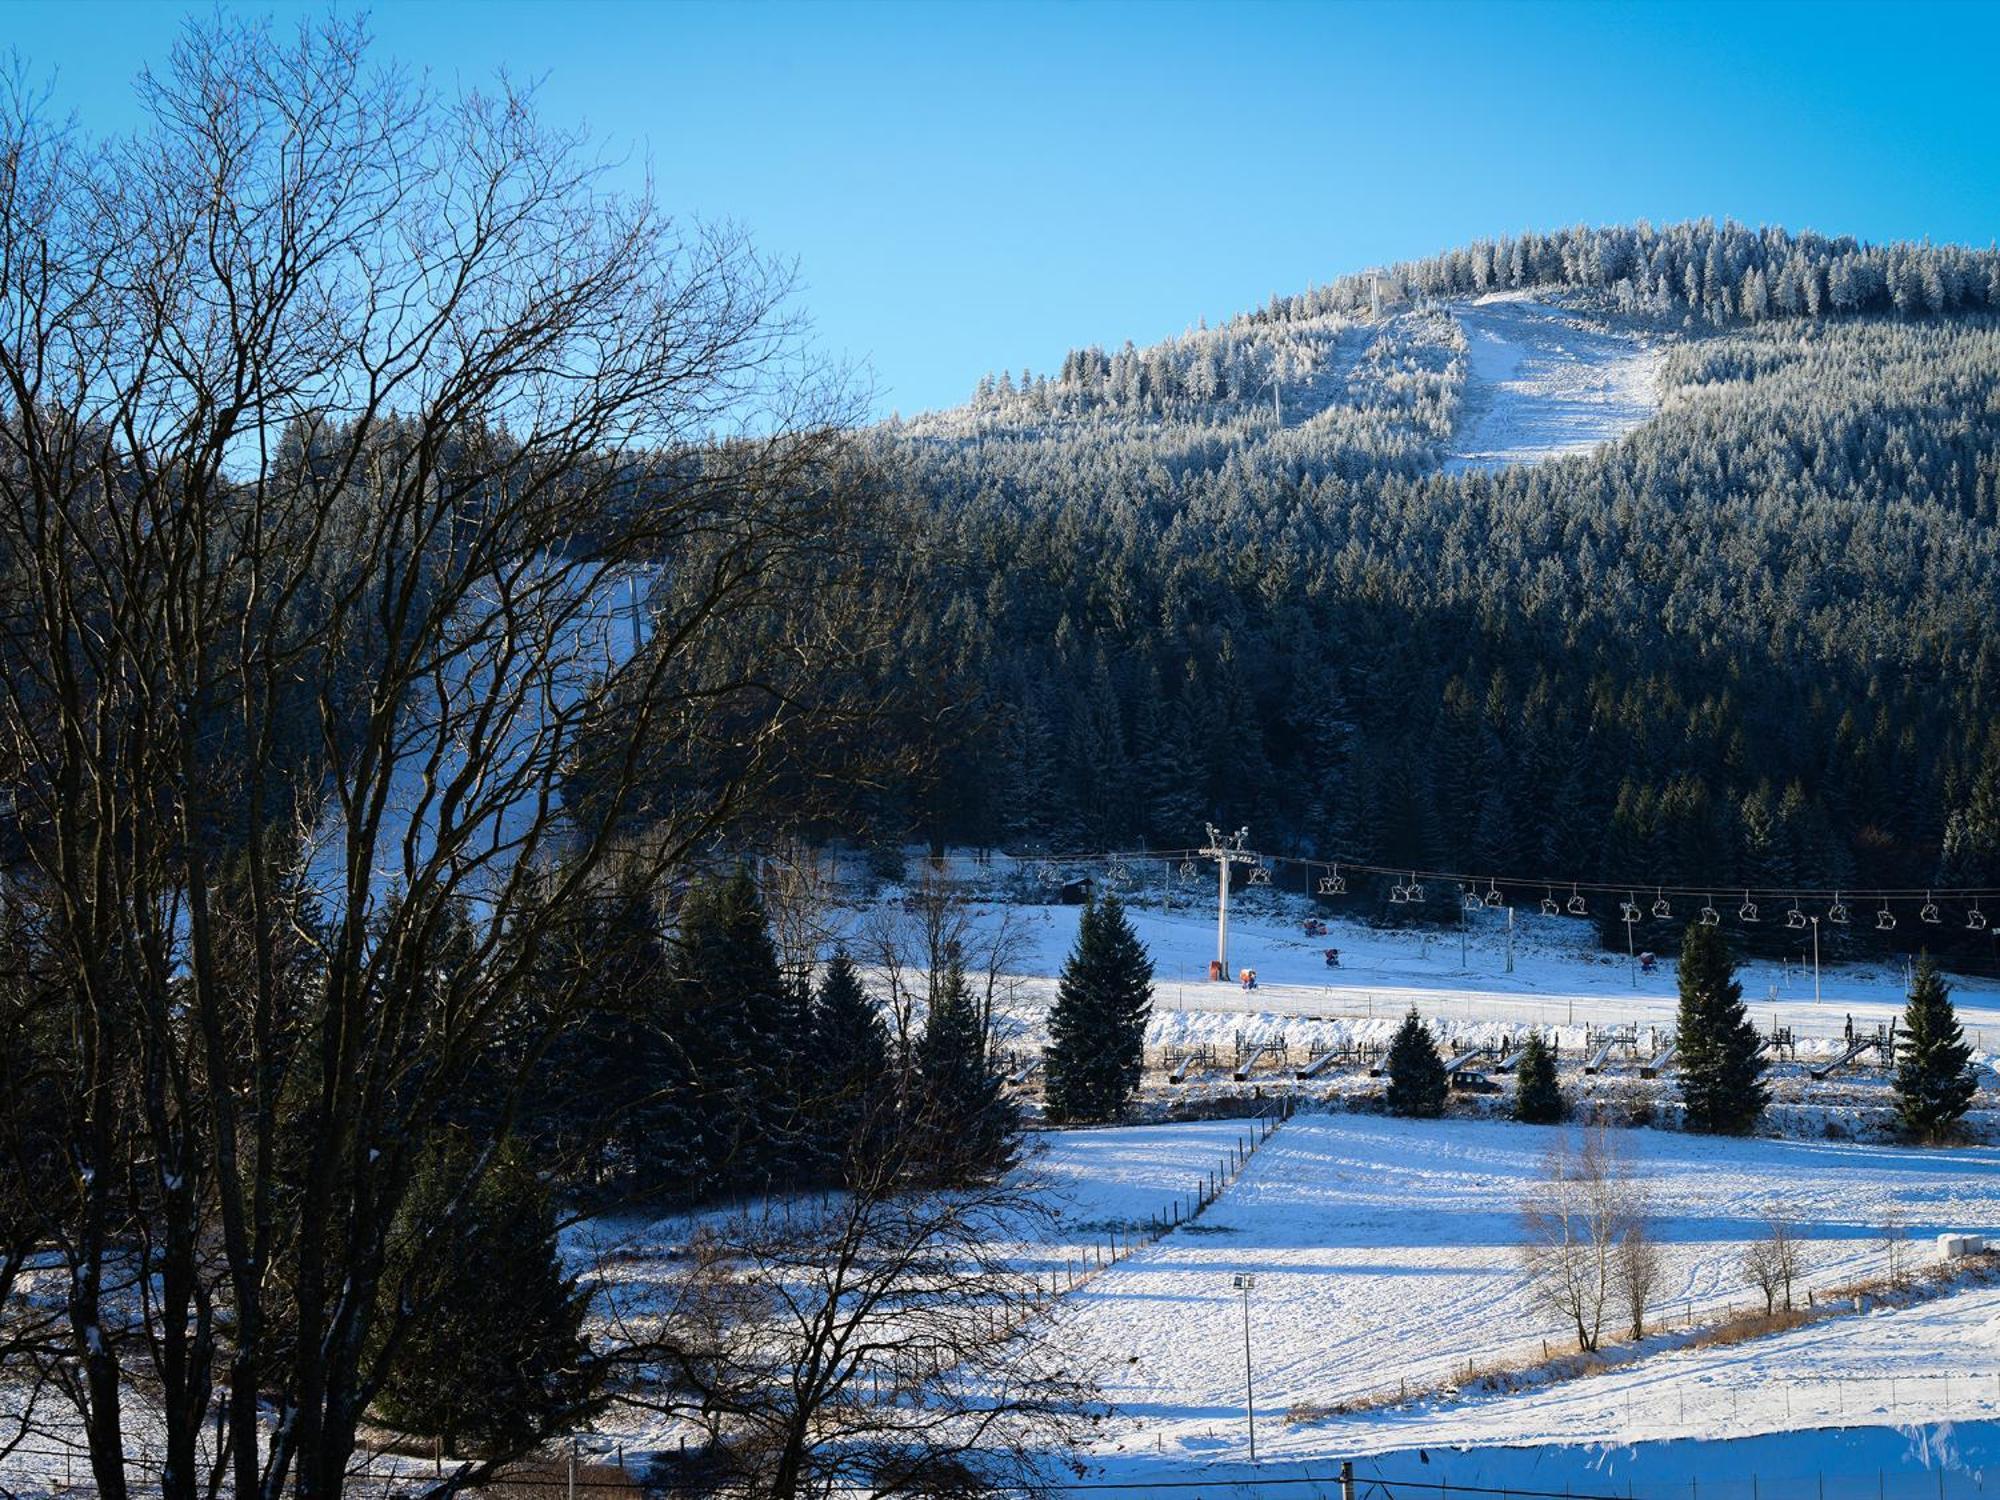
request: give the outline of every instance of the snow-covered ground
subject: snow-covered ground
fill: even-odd
[[[1452,307],[1467,340],[1471,367],[1464,416],[1444,468],[1452,472],[1503,467],[1588,451],[1627,432],[1653,416],[1661,403],[1658,382],[1663,351],[1657,339],[1604,331],[1520,292],[1494,294]]]
[[[1611,1445],[1764,1434],[1806,1427],[1990,1420],[2000,1411],[2000,1291],[1966,1291],[1900,1310],[1837,1317],[1741,1345],[1656,1353],[1604,1373],[1520,1394],[1426,1400],[1348,1416],[1318,1416],[1328,1406],[1445,1380],[1465,1365],[1535,1357],[1545,1335],[1559,1349],[1562,1332],[1533,1298],[1516,1258],[1518,1204],[1559,1131],[1480,1121],[1415,1122],[1303,1114],[1283,1127],[1199,1225],[1142,1250],[1075,1293],[1105,1357],[1116,1413],[1100,1446],[1110,1477],[1138,1459],[1165,1472],[1245,1457],[1243,1308],[1231,1277],[1252,1274],[1250,1344],[1260,1414],[1259,1457],[1280,1462],[1466,1446]],[[1760,1140],[1720,1140],[1641,1130],[1614,1134],[1651,1197],[1669,1260],[1655,1314],[1678,1324],[1751,1302],[1740,1259],[1775,1207],[1800,1226],[1807,1246],[1805,1286],[1822,1289],[1879,1273],[1886,1264],[1880,1226],[1900,1213],[1917,1257],[1929,1261],[1932,1235],[1945,1230],[2000,1230],[2000,1153]]]
[[[1229,967],[1256,970],[1256,990],[1204,978],[1217,941],[1213,909],[1184,894],[1173,911],[1155,894],[1134,895],[1127,911],[1155,964],[1155,1009],[1148,1045],[1207,1042],[1227,1047],[1237,1034],[1284,1029],[1297,1045],[1320,1037],[1337,1042],[1363,1033],[1350,1023],[1374,1021],[1385,1031],[1413,1005],[1429,1020],[1476,1044],[1531,1024],[1576,1033],[1564,1045],[1581,1046],[1583,1029],[1628,1026],[1672,1030],[1678,1002],[1673,959],[1663,955],[1650,975],[1597,948],[1585,922],[1517,914],[1510,948],[1506,914],[1487,910],[1468,917],[1465,930],[1386,929],[1335,920],[1324,937],[1306,937],[1293,913],[1272,901],[1260,910],[1235,909],[1230,920]],[[1811,965],[1748,957],[1739,967],[1739,978],[1758,1027],[1786,1026],[1806,1042],[1830,1043],[1844,1035],[1848,1022],[1868,1032],[1902,1014],[1907,979],[1900,963],[1824,966],[1816,990]],[[1021,936],[1012,971],[1010,1024],[1022,1045],[1041,1042],[1061,963],[1074,942],[1080,907],[1030,906],[989,909],[988,925],[1006,917]],[[1951,974],[1957,1010],[1976,1049],[1986,1057],[2000,1051],[2000,985],[1988,978]],[[1339,949],[1340,967],[1326,968],[1324,948]]]

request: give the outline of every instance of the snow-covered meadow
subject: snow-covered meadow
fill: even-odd
[[[1202,1221],[1121,1263],[1077,1293],[1113,1373],[1106,1393],[1123,1415],[1118,1444],[1195,1458],[1231,1456],[1244,1444],[1242,1310],[1232,1277],[1252,1274],[1251,1345],[1260,1405],[1270,1421],[1259,1451],[1296,1456],[1448,1443],[1616,1441],[1782,1429],[1801,1421],[1890,1413],[1889,1376],[1901,1372],[1896,1411],[1918,1400],[1941,1404],[1944,1372],[1957,1374],[1956,1416],[2000,1411],[2000,1292],[1972,1292],[1915,1308],[1819,1323],[1753,1345],[1659,1353],[1622,1370],[1528,1394],[1481,1397],[1343,1417],[1313,1415],[1448,1383],[1466,1367],[1528,1362],[1570,1346],[1561,1320],[1538,1302],[1518,1258],[1520,1204],[1564,1130],[1493,1122],[1302,1114],[1285,1124]],[[2000,1230],[2000,1152],[1705,1138],[1646,1129],[1611,1133],[1651,1203],[1667,1262],[1653,1316],[1675,1326],[1706,1323],[1758,1300],[1742,1274],[1742,1257],[1775,1212],[1797,1225],[1806,1242],[1804,1292],[1848,1285],[1886,1270],[1883,1226],[1900,1221],[1910,1254],[1929,1263],[1937,1232]],[[1800,1385],[1787,1418],[1781,1384]]]

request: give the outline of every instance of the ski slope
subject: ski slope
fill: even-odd
[[[1417,1121],[1302,1114],[1284,1126],[1203,1220],[1108,1270],[1075,1295],[1109,1373],[1107,1396],[1117,1409],[1101,1451],[1184,1465],[1245,1458],[1243,1309],[1231,1277],[1252,1274],[1251,1345],[1260,1412],[1259,1455],[1280,1460],[1457,1445],[1618,1443],[2000,1415],[2000,1291],[1968,1291],[1897,1311],[1835,1318],[1740,1346],[1653,1353],[1624,1368],[1519,1394],[1424,1401],[1347,1416],[1317,1416],[1327,1408],[1450,1379],[1465,1366],[1538,1357],[1543,1336],[1559,1351],[1564,1333],[1534,1298],[1517,1261],[1519,1203],[1561,1130],[1481,1121]],[[1634,1129],[1613,1134],[1651,1198],[1668,1261],[1654,1313],[1680,1323],[1751,1302],[1740,1259],[1775,1208],[1802,1228],[1808,1288],[1852,1282],[1884,1268],[1881,1224],[1902,1213],[1916,1257],[1929,1261],[1932,1236],[1945,1230],[2000,1231],[2000,1152],[1983,1148],[1944,1151],[1771,1140],[1727,1140]]]
[[[1285,1029],[1293,1041],[1381,1040],[1412,1005],[1450,1037],[1474,1044],[1497,1039],[1526,1024],[1557,1029],[1564,1047],[1580,1047],[1585,1026],[1673,1027],[1678,1003],[1674,959],[1662,954],[1651,974],[1596,947],[1586,923],[1520,913],[1513,924],[1511,973],[1506,914],[1488,910],[1465,917],[1466,929],[1386,929],[1335,919],[1324,937],[1307,937],[1282,901],[1231,910],[1230,969],[1253,968],[1259,979],[1255,991],[1205,978],[1216,944],[1214,909],[1184,895],[1171,911],[1152,893],[1130,895],[1127,913],[1155,963],[1155,1002],[1148,1046],[1206,1042],[1227,1047],[1237,1033]],[[1741,963],[1738,976],[1758,1027],[1787,1026],[1803,1039],[1802,1056],[1819,1056],[1843,1036],[1848,1022],[1867,1032],[1901,1015],[1906,999],[1905,970],[1891,961],[1824,966],[1816,990],[1810,964],[1751,957]],[[1009,969],[1007,1025],[1022,1046],[1043,1042],[1056,978],[1075,939],[1080,907],[988,907],[982,919],[988,930],[1004,918],[1017,934]],[[1968,1038],[1985,1059],[2000,1053],[2000,986],[1990,978],[1952,974],[1953,997]],[[1338,947],[1340,967],[1326,968],[1323,949]]]
[[[1656,340],[1604,331],[1520,292],[1498,293],[1451,307],[1467,340],[1470,365],[1465,412],[1444,465],[1447,472],[1494,469],[1587,452],[1630,431],[1657,413],[1662,349]]]

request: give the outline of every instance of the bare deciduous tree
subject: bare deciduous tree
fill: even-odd
[[[862,934],[861,957],[876,971],[887,990],[888,1009],[899,1057],[906,1067],[915,1047],[920,1014],[927,1012],[956,952],[978,992],[983,1033],[993,1037],[996,1019],[1012,995],[1012,984],[1025,951],[1028,936],[1021,916],[1009,906],[983,907],[928,860],[914,885],[898,903],[881,905],[871,915]]]
[[[479,1076],[549,933],[598,891],[613,855],[660,881],[773,796],[801,803],[833,782],[877,699],[874,654],[892,622],[900,575],[862,522],[869,481],[841,435],[847,411],[799,364],[785,276],[731,231],[675,223],[645,198],[614,194],[583,140],[546,127],[518,90],[440,96],[370,62],[358,23],[311,20],[291,36],[223,17],[187,27],[167,66],[142,78],[143,129],[103,144],[46,117],[38,95],[0,79],[0,776],[11,791],[9,894],[31,913],[23,967],[63,1049],[51,1111],[64,1145],[60,1190],[33,1196],[32,1238],[62,1257],[64,1353],[99,1495],[125,1500],[130,1422],[161,1433],[163,1500],[338,1495],[363,1415],[417,1307],[382,1281],[389,1228],[427,1135]]]
[[[931,1132],[906,1128],[856,1166],[853,1189],[838,1196],[767,1204],[696,1231],[688,1274],[673,1288],[664,1316],[637,1310],[625,1320],[623,1358],[662,1369],[663,1381],[628,1387],[627,1400],[698,1421],[712,1437],[698,1461],[710,1492],[775,1500],[846,1493],[967,1496],[1037,1492],[1051,1485],[1050,1463],[1080,1436],[1093,1389],[1082,1349],[1061,1307],[1017,1257],[1047,1223],[1032,1168],[942,1191],[913,1187],[915,1145]]]
[[[1640,1204],[1617,1241],[1616,1276],[1619,1293],[1628,1316],[1628,1334],[1634,1341],[1644,1337],[1646,1315],[1665,1270],[1664,1252],[1652,1229],[1652,1215]]]
[[[1599,1347],[1607,1307],[1625,1289],[1625,1247],[1630,1236],[1635,1271],[1642,1276],[1641,1313],[1658,1266],[1647,1264],[1651,1243],[1644,1229],[1645,1205],[1628,1168],[1600,1127],[1585,1134],[1580,1146],[1559,1145],[1547,1155],[1543,1179],[1524,1200],[1521,1257],[1533,1289],[1542,1302],[1574,1329],[1580,1352],[1593,1352]]]
[[[1746,1249],[1743,1258],[1744,1277],[1764,1296],[1767,1316],[1774,1314],[1781,1300],[1785,1311],[1792,1311],[1794,1283],[1803,1272],[1803,1247],[1794,1225],[1781,1206],[1775,1206],[1767,1218],[1765,1235]]]

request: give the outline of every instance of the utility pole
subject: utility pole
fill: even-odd
[[[1246,1391],[1246,1410],[1248,1425],[1250,1462],[1256,1463],[1254,1400],[1251,1355],[1249,1306],[1250,1293],[1254,1287],[1255,1277],[1249,1274],[1237,1274],[1232,1277],[1232,1287],[1240,1292],[1242,1300]]]
[[[1505,972],[1511,975],[1514,971],[1514,955],[1515,909],[1510,905],[1507,909],[1506,949]]]
[[[1809,918],[1812,930],[1814,986],[1814,997],[1816,1006],[1821,1000],[1819,945],[1819,917],[1815,915]]]
[[[1229,976],[1227,946],[1227,928],[1231,867],[1236,864],[1252,864],[1257,856],[1245,848],[1248,834],[1247,826],[1227,838],[1212,823],[1205,825],[1209,843],[1201,852],[1203,856],[1217,861],[1219,871],[1217,949],[1210,973],[1211,980],[1227,980]]]

